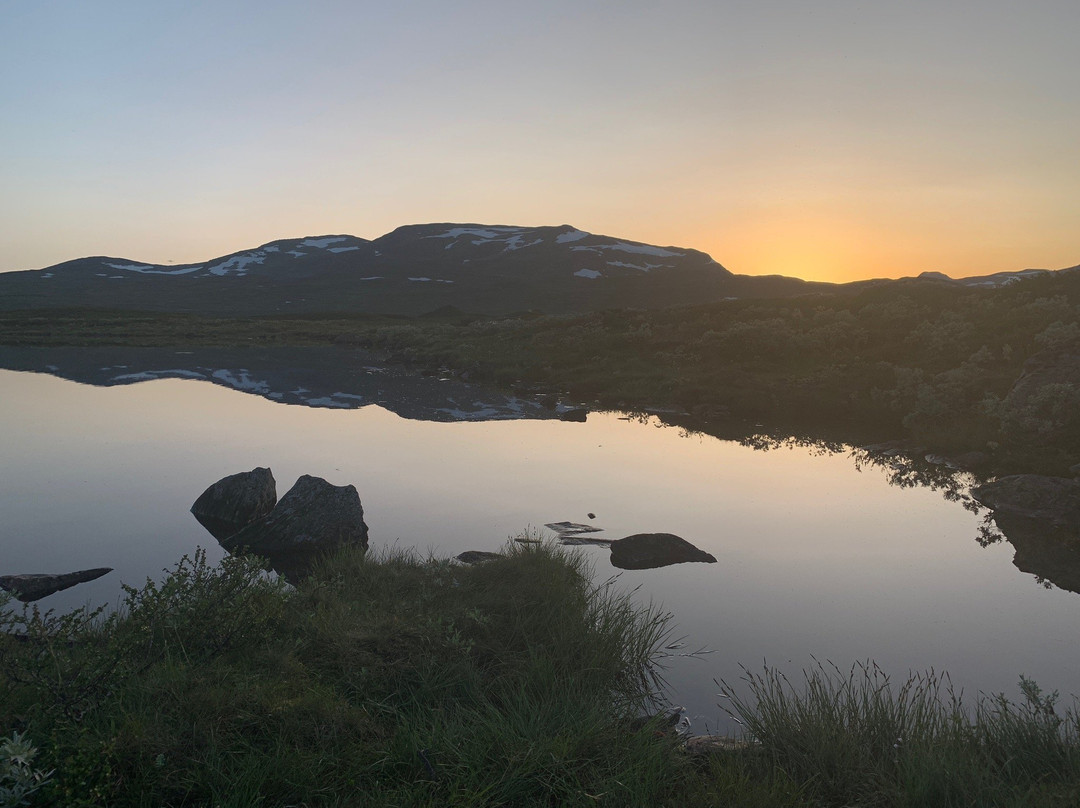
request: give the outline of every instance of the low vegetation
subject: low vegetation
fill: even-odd
[[[258,560],[231,557],[212,567],[201,553],[183,561],[160,582],[126,590],[123,608],[112,613],[80,610],[64,615],[3,608],[0,643],[0,727],[12,739],[0,748],[10,758],[1,805],[130,806],[352,806],[609,806],[1072,805],[1080,795],[1080,752],[1075,711],[1059,715],[1055,700],[1028,682],[1026,705],[984,700],[970,716],[956,701],[942,700],[938,679],[923,679],[894,690],[875,668],[844,680],[819,670],[799,692],[774,672],[749,677],[731,704],[752,743],[693,758],[663,719],[639,720],[657,708],[657,668],[669,635],[666,615],[636,605],[610,583],[596,585],[580,557],[543,546],[515,546],[501,559],[470,567],[405,554],[344,552],[326,560],[304,584],[291,590],[265,574]]]
[[[666,410],[685,426],[720,434],[737,423],[762,424],[775,430],[855,441],[904,437],[935,451],[988,453],[996,470],[1063,474],[1080,459],[1080,367],[1080,271],[1033,278],[994,290],[919,281],[867,287],[858,292],[771,300],[733,300],[699,306],[647,311],[614,310],[570,317],[525,316],[491,319],[445,311],[429,317],[399,318],[356,316],[226,318],[92,311],[0,312],[0,345],[338,345],[376,348],[399,360],[471,373],[470,378],[563,394],[607,408]],[[1029,359],[1070,355],[1071,366],[1046,370],[1050,382],[1023,396],[1013,390]]]

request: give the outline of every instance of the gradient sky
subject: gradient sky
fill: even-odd
[[[36,268],[84,255],[101,254],[162,263],[196,261],[292,236],[345,232],[372,239],[402,224],[439,221],[576,226],[594,232],[704,250],[734,272],[839,280],[943,271],[955,276],[1080,264],[1080,2],[1076,0],[805,1],[625,0],[322,2],[0,1],[0,270]]]

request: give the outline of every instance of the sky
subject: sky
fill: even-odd
[[[1031,267],[1058,268],[1080,264],[1080,1],[920,0],[805,0],[623,0],[311,2],[0,0],[0,271],[38,268],[85,255],[106,255],[156,263],[201,261],[281,238],[345,233],[373,239],[401,225],[430,222],[576,226],[590,232],[703,250],[734,272],[839,281],[940,271],[958,277]]]

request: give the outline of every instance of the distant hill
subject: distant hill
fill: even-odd
[[[561,314],[612,308],[648,309],[747,297],[778,297],[861,288],[878,281],[842,286],[779,276],[742,276],[731,273],[705,253],[682,247],[660,246],[584,232],[571,226],[539,227],[443,223],[405,226],[372,241],[348,235],[328,235],[276,241],[195,264],[156,265],[125,258],[86,257],[39,270],[0,273],[0,310],[33,309],[81,306],[229,315],[332,312],[418,315],[449,307],[470,313],[499,314],[527,311]],[[1042,270],[1029,270],[955,282],[936,273],[924,273],[923,280],[968,285],[998,285]]]

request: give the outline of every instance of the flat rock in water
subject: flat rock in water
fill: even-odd
[[[559,414],[559,419],[568,422],[587,422],[588,410],[583,408],[574,408],[565,411]]]
[[[78,584],[94,580],[112,571],[112,568],[95,568],[63,574],[28,574],[0,576],[0,588],[9,592],[17,599],[25,603],[35,601]]]
[[[998,512],[1046,521],[1064,527],[1075,527],[1080,524],[1080,481],[1073,479],[1026,474],[1007,476],[972,489],[972,495],[978,502]]]
[[[466,551],[456,556],[455,559],[462,563],[469,564],[474,564],[497,559],[503,557],[500,553],[485,551]]]
[[[204,491],[191,507],[191,513],[219,541],[226,539],[257,519],[271,513],[277,500],[275,480],[269,468],[258,467],[251,471],[235,474],[222,478]]]
[[[679,563],[694,562],[716,563],[715,557],[703,551],[676,535],[665,533],[644,533],[629,536],[611,543],[611,564],[622,569],[650,569]]]
[[[295,484],[279,501],[271,512],[224,540],[218,540],[225,549],[232,552],[245,548],[250,552],[268,558],[273,568],[292,581],[303,576],[314,559],[327,551],[346,544],[357,544],[365,548],[368,544],[368,527],[364,521],[362,505],[355,486],[335,486],[318,477],[303,474]]]
[[[586,533],[602,532],[602,529],[593,526],[565,521],[560,522],[548,523],[544,526],[556,533],[561,537]]]

